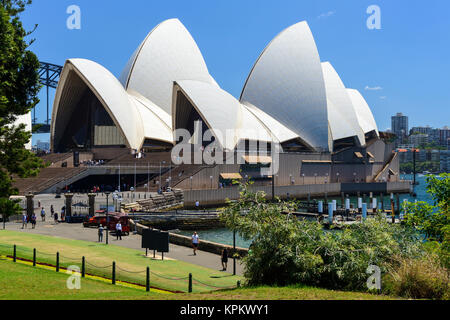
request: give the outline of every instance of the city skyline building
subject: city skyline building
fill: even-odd
[[[391,121],[391,131],[397,136],[396,139],[396,145],[404,143],[409,134],[409,123],[408,116],[406,116],[401,113],[398,113],[394,116],[392,116]]]

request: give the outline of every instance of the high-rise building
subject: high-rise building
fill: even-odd
[[[402,113],[397,113],[396,115],[392,117],[392,124],[391,128],[393,133],[397,136],[396,143],[398,144],[405,143],[405,141],[409,133],[409,130],[408,117],[403,115]]]

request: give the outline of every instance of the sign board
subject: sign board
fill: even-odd
[[[167,232],[163,232],[155,230],[148,229],[144,229],[143,231],[142,229],[142,248],[148,249],[150,250],[154,250],[158,252],[167,253],[169,252],[169,233]]]

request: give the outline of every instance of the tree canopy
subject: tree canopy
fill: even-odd
[[[34,30],[29,31],[25,30],[20,19],[20,15],[31,2],[31,0],[0,0],[0,7],[0,130],[0,213],[7,216],[17,212],[17,207],[9,200],[10,196],[19,193],[13,186],[13,176],[23,177],[35,176],[44,163],[30,151],[23,147],[31,140],[31,132],[27,132],[24,125],[15,125],[17,118],[22,115],[26,115],[39,101],[37,95],[41,87],[38,74],[39,62],[38,58],[29,48],[34,40],[26,40]]]

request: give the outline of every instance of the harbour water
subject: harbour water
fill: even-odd
[[[200,238],[204,240],[225,244],[229,245],[233,245],[233,233],[229,230],[224,228],[222,229],[206,230],[202,230],[199,234]],[[415,200],[428,202],[428,203],[432,204],[432,198],[427,194],[426,185],[426,176],[419,174],[417,178],[419,185],[415,186],[414,190],[417,196],[418,197],[413,197],[408,194],[404,194],[400,195],[400,199],[401,203],[406,199],[409,201],[414,202]],[[236,238],[236,245],[239,247],[248,248],[252,241],[243,240],[237,233]],[[179,234],[190,236],[192,235],[193,231],[179,231]],[[401,179],[409,180],[413,180],[412,175],[404,175]],[[384,199],[386,207],[389,205],[390,199],[388,195]],[[356,198],[351,198],[352,203],[356,202]],[[335,199],[340,203],[340,199],[336,198]],[[333,200],[333,197],[328,200]]]

